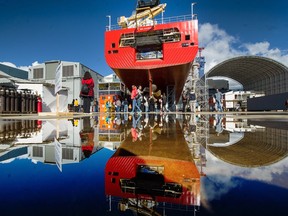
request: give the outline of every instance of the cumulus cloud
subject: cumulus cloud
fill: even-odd
[[[254,55],[266,57],[273,59],[287,66],[288,66],[288,52],[284,53],[280,49],[276,48],[270,48],[270,43],[266,41],[254,43],[241,43],[240,39],[230,35],[224,30],[220,28],[215,24],[206,23],[199,26],[199,46],[204,48],[202,55],[205,56],[206,61],[205,68],[206,72],[221,62],[234,57],[246,55]]]
[[[287,66],[288,66],[288,53],[286,53],[277,48],[271,49],[270,47],[270,43],[268,42],[259,42],[254,44],[248,43],[244,44],[243,47],[246,48],[248,54],[249,53],[251,55],[258,55],[267,57],[275,60]]]

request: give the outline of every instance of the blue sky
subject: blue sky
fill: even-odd
[[[130,16],[136,5],[136,0],[113,0],[107,1],[85,0],[78,1],[64,0],[0,0],[0,62],[25,69],[33,64],[41,63],[51,60],[76,61],[81,63],[104,75],[112,73],[111,69],[107,66],[104,56],[104,37],[105,27],[108,23],[107,15],[111,15],[113,24],[117,23],[117,17],[124,16]],[[264,0],[200,0],[196,1],[180,0],[162,0],[161,3],[168,3],[163,17],[191,14],[191,2],[197,2],[193,9],[199,20],[199,44],[205,48],[202,54],[206,57],[206,70],[229,58],[240,55],[261,55],[270,57],[288,66],[288,42],[287,38],[288,32],[288,0],[276,0],[272,1]]]

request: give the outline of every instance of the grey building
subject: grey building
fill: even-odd
[[[93,70],[78,62],[72,62],[56,60],[54,61],[48,61],[44,63],[31,67],[29,74],[28,79],[35,83],[36,82],[41,82],[41,83],[45,82],[55,84],[55,75],[57,66],[62,62],[62,87],[68,89],[68,102],[71,103],[73,99],[80,99],[81,104],[81,100],[79,96],[81,88],[81,80],[85,72],[88,71],[90,72],[93,78],[95,83],[94,92],[95,98],[99,98],[99,91],[98,93],[99,85],[98,80],[104,77]]]

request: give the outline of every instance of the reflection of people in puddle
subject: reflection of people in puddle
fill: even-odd
[[[132,123],[131,133],[132,137],[132,142],[133,142],[137,141],[138,137],[138,134],[137,125],[141,117],[141,115],[138,115],[137,118],[137,120],[134,114],[133,116]]]
[[[84,156],[85,158],[89,158],[91,155],[93,151],[94,147],[94,131],[93,127],[91,127],[90,121],[90,117],[86,117],[84,118],[83,119],[83,130],[80,131],[81,144],[81,148]]]
[[[222,134],[223,130],[222,117],[222,116],[223,115],[215,115],[216,120],[215,131],[217,134],[217,136],[219,136],[221,132]]]

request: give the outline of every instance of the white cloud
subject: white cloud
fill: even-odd
[[[284,52],[277,48],[271,49],[270,48],[270,43],[268,42],[259,42],[254,44],[248,43],[244,44],[243,47],[247,49],[247,52],[251,55],[258,55],[267,57],[275,60],[287,66],[288,66],[288,53],[285,54]]]
[[[37,61],[36,61],[32,63],[32,66],[36,66],[40,64],[42,64]]]
[[[270,48],[270,43],[266,41],[254,43],[248,43],[240,44],[239,39],[234,37],[230,35],[224,30],[219,28],[219,26],[208,23],[206,23],[199,26],[199,46],[204,48],[202,55],[205,56],[206,61],[205,68],[205,72],[209,71],[212,68],[218,64],[230,58],[239,56],[248,55],[254,55],[266,57],[273,59],[287,66],[288,66],[288,52],[284,53],[284,52],[277,48]]]

